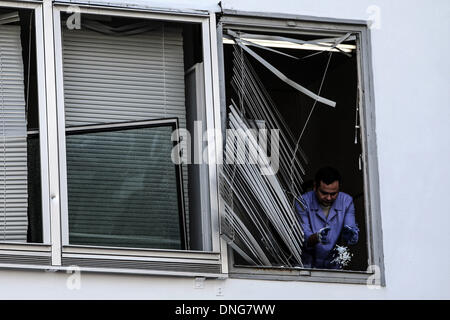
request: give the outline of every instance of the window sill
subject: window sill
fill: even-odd
[[[374,274],[364,271],[335,270],[319,269],[289,268],[269,267],[237,266],[235,266],[231,268],[230,267],[229,278],[250,279],[262,280],[295,281],[322,282],[329,283],[356,284],[367,284],[370,276]]]

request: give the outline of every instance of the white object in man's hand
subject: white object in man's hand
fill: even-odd
[[[318,238],[320,243],[325,244],[329,242],[328,236],[330,229],[331,228],[327,226],[319,230],[317,234],[318,234]]]

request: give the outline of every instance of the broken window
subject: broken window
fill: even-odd
[[[181,169],[171,161],[171,152],[174,144],[171,140],[172,133],[176,128],[176,119],[170,121],[152,121],[128,123],[124,125],[112,125],[77,127],[68,130],[66,136],[66,148],[68,173],[69,211],[69,243],[74,244],[102,246],[174,249],[186,249],[184,216],[181,187]]]
[[[261,27],[249,18],[223,16],[221,27],[223,47],[224,88],[223,115],[226,115],[226,134],[222,183],[222,194],[224,201],[224,210],[222,222],[222,236],[230,246],[233,267],[236,273],[259,272],[254,267],[270,268],[281,270],[285,268],[303,268],[302,253],[305,241],[303,231],[294,208],[295,201],[302,202],[302,193],[312,190],[315,171],[324,166],[334,166],[340,171],[343,179],[339,190],[351,195],[355,206],[356,220],[360,230],[358,244],[349,248],[351,261],[343,266],[344,270],[366,271],[368,264],[368,252],[364,176],[363,145],[360,127],[360,105],[358,67],[357,32],[316,32],[299,28],[273,27],[276,23],[260,17]],[[229,136],[237,129],[247,131],[245,144],[240,153],[244,160],[240,163],[227,163],[227,159],[239,152],[236,146],[238,139]],[[278,161],[272,177],[261,171],[261,162],[251,160],[251,148],[258,149],[257,155],[265,165]],[[279,142],[272,139],[271,130],[278,130]],[[269,147],[271,142],[279,144],[279,149]]]
[[[48,226],[43,221],[43,214],[41,196],[41,181],[40,112],[38,106],[38,81],[36,59],[36,20],[33,10],[0,7],[0,157],[0,241],[18,243],[41,243],[48,240]]]
[[[67,183],[67,201],[63,200],[63,244],[68,245],[86,245],[100,247],[113,247],[186,250],[190,249],[210,251],[212,242],[208,209],[208,172],[197,167],[181,164],[175,160],[186,155],[176,152],[174,147],[186,138],[175,129],[192,129],[195,121],[205,121],[202,46],[201,28],[200,24],[104,15],[81,14],[78,25],[71,20],[71,15],[63,12],[61,22],[62,65],[64,85],[65,161]]]

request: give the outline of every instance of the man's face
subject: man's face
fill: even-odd
[[[339,182],[335,181],[330,184],[326,184],[322,181],[320,181],[320,185],[319,186],[315,185],[314,188],[315,193],[317,198],[319,202],[322,206],[331,206],[336,199],[338,195],[339,191]]]

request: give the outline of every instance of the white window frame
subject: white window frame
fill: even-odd
[[[49,156],[59,158],[59,192],[61,200],[59,210],[61,219],[52,226],[58,234],[53,237],[55,251],[60,251],[55,256],[54,265],[59,265],[66,268],[75,264],[87,271],[116,272],[213,277],[222,277],[226,270],[227,263],[222,258],[227,255],[222,253],[218,231],[219,227],[217,181],[217,170],[215,165],[209,166],[210,199],[212,246],[212,252],[180,250],[114,248],[73,245],[68,244],[68,215],[67,174],[65,150],[64,90],[63,81],[61,23],[61,13],[67,11],[71,6],[67,4],[54,4],[53,9],[53,27],[55,55],[56,103],[57,124],[49,134],[58,138],[58,151]],[[187,13],[155,12],[145,10],[99,7],[101,6],[77,5],[77,11],[82,14],[90,14],[147,19],[157,19],[166,21],[199,23],[202,29],[203,57],[205,88],[205,99],[207,111],[206,129],[216,128],[216,122],[218,109],[218,84],[213,83],[219,80],[213,66],[217,64],[217,58],[211,48],[211,38],[215,38],[215,24],[210,21],[215,16],[206,12]],[[210,162],[215,163],[216,139],[212,137],[208,142]]]
[[[323,269],[308,269],[268,268],[234,266],[232,250],[228,250],[229,268],[229,276],[233,278],[329,282],[356,284],[369,284],[375,281],[377,285],[385,286],[384,263],[382,243],[382,231],[380,207],[375,122],[375,112],[371,58],[370,30],[366,21],[323,18],[282,14],[274,14],[251,12],[241,12],[233,10],[224,10],[217,26],[217,37],[219,64],[220,90],[222,120],[223,122],[226,108],[224,65],[222,35],[224,28],[233,28],[237,30],[286,33],[331,36],[340,36],[351,33],[356,35],[357,55],[359,113],[361,125],[363,173],[364,183],[365,215],[367,237],[368,263],[369,267],[367,271],[330,270]],[[223,213],[222,201],[220,206]]]
[[[226,247],[219,237],[219,206],[217,162],[221,155],[221,138],[215,135],[208,137],[209,173],[210,219],[212,250],[208,251],[115,248],[69,245],[63,226],[67,221],[67,179],[65,149],[64,99],[61,38],[61,14],[74,6],[70,3],[55,3],[51,0],[43,0],[39,2],[26,2],[15,0],[1,2],[1,7],[35,10],[36,31],[39,107],[43,217],[44,231],[44,244],[34,244],[0,243],[0,268],[33,269],[60,271],[72,270],[73,265],[77,265],[81,271],[98,272],[215,278],[226,278],[228,270]],[[206,113],[206,129],[220,129],[220,117],[218,73],[215,14],[204,11],[154,10],[147,8],[114,7],[91,5],[86,0],[86,4],[77,4],[80,13],[171,21],[198,23],[202,29],[204,86]]]
[[[14,267],[21,266],[27,268],[38,265],[41,266],[47,266],[51,264],[51,255],[50,200],[49,174],[48,141],[46,101],[46,87],[45,66],[42,62],[44,59],[44,45],[43,16],[42,5],[38,3],[25,2],[21,1],[1,1],[0,8],[17,9],[25,9],[34,11],[34,20],[36,44],[36,60],[37,84],[39,124],[40,158],[41,168],[40,167],[41,182],[42,216],[43,238],[43,243],[32,243],[0,242],[0,267]]]

